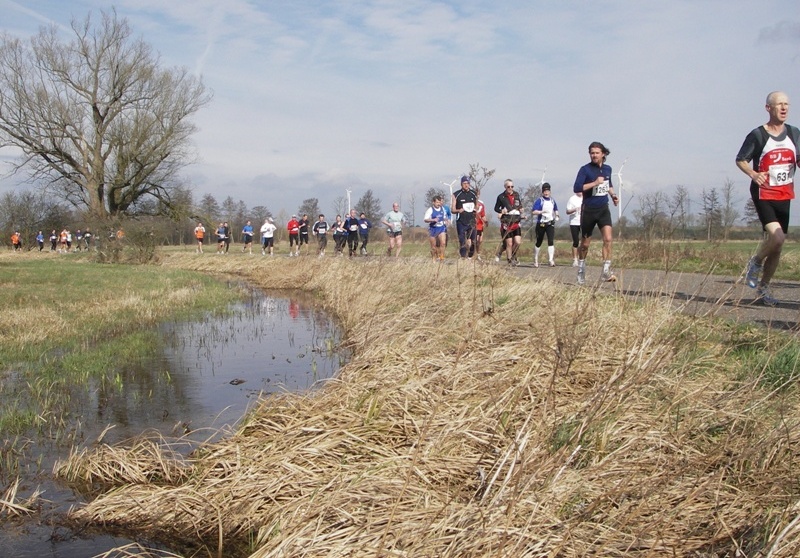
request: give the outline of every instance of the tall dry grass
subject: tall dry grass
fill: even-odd
[[[198,448],[189,459],[169,466],[170,449],[140,444],[111,450],[102,446],[81,452],[59,465],[57,472],[63,479],[89,479],[115,485],[72,513],[74,520],[113,525],[188,546],[203,545],[212,556],[311,557],[729,556],[794,556],[800,553],[798,462],[800,455],[800,414],[794,389],[766,391],[755,374],[743,374],[720,338],[719,326],[674,314],[667,301],[651,300],[642,304],[584,289],[514,278],[495,266],[438,265],[422,259],[361,261],[172,256],[163,265],[207,272],[236,273],[262,287],[312,290],[343,322],[354,355],[336,380],[312,395],[285,395],[264,399],[230,438]],[[106,453],[119,463],[103,478],[101,462]]]

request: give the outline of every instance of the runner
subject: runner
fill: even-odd
[[[58,251],[60,253],[67,253],[67,245],[68,231],[65,227],[59,234],[59,238]]]
[[[289,257],[295,256],[299,256],[299,222],[296,215],[292,215],[287,224],[287,228],[289,235]],[[293,250],[293,245],[295,248],[296,254]]]
[[[267,217],[263,225],[261,226],[260,231],[262,239],[262,256],[266,254],[268,250],[270,256],[274,256],[274,234],[277,229],[271,217]]]
[[[344,227],[347,232],[347,243],[349,251],[349,258],[355,256],[357,252],[359,235],[359,225],[357,213],[355,209],[351,209],[350,213],[345,220]]]
[[[402,247],[402,229],[403,225],[406,221],[406,216],[399,210],[399,203],[394,202],[392,206],[392,210],[386,214],[381,222],[387,229],[388,244],[387,255],[391,257],[394,250],[394,256],[399,257]]]
[[[476,190],[476,196],[478,199],[475,212],[476,216],[476,229],[475,250],[474,250],[476,259],[480,261],[482,257],[480,250],[483,242],[483,235],[484,229],[488,222],[486,215],[485,204],[480,198],[480,190]]]
[[[536,216],[537,220],[536,227],[536,239],[534,251],[534,267],[539,268],[539,255],[541,245],[546,234],[548,245],[548,259],[550,267],[555,267],[554,254],[554,242],[555,224],[559,219],[557,203],[551,197],[551,187],[549,183],[545,182],[542,186],[542,194],[534,203],[532,210],[532,216]]]
[[[337,215],[334,223],[332,226],[334,242],[335,242],[335,255],[340,256],[344,256],[343,252],[348,238],[348,233],[344,226],[344,222],[339,214]]]
[[[16,252],[22,250],[22,241],[20,233],[16,230],[11,236],[11,241],[13,249]]]
[[[241,233],[243,238],[244,245],[242,251],[243,253],[249,250],[249,252],[252,256],[252,245],[253,235],[254,231],[250,220],[248,220],[244,226]]]
[[[318,220],[313,227],[313,233],[317,239],[318,245],[318,257],[320,258],[324,257],[327,244],[327,237],[329,226],[325,219],[324,213],[318,216]]]
[[[74,251],[78,252],[82,250],[83,233],[82,233],[81,229],[77,229],[75,236],[75,247]]]
[[[436,194],[432,199],[432,206],[427,209],[423,221],[429,224],[429,236],[431,257],[435,260],[443,261],[445,258],[444,254],[445,248],[445,241],[444,237],[449,221],[442,205],[442,197]]]
[[[306,246],[306,252],[309,252],[309,219],[307,214],[303,214],[303,215],[299,222],[298,230],[299,234],[298,256],[300,252],[300,248],[304,245]]]
[[[225,242],[227,233],[227,229],[222,221],[216,229],[217,243],[217,254],[223,254],[225,250]]]
[[[494,209],[501,221],[501,243],[494,260],[499,263],[501,254],[505,251],[508,264],[514,266],[518,265],[517,253],[521,245],[521,221],[526,218],[522,212],[521,196],[515,194],[513,180],[507,178],[504,182],[504,192],[498,195]]]
[[[86,251],[89,251],[90,249],[93,236],[89,228],[87,228],[84,233],[84,243]]]
[[[601,142],[592,142],[589,146],[590,162],[579,169],[573,188],[575,193],[583,192],[583,200],[581,222],[581,233],[582,237],[579,249],[579,255],[577,281],[581,285],[585,283],[585,261],[590,244],[593,230],[596,225],[601,233],[603,244],[602,248],[603,266],[602,279],[606,281],[617,281],[611,269],[612,239],[612,217],[608,206],[609,196],[616,207],[619,200],[613,189],[611,180],[612,168],[604,162],[610,152]]]
[[[477,195],[470,187],[470,178],[464,175],[461,179],[461,189],[452,195],[451,206],[451,211],[457,215],[456,227],[459,243],[459,254],[461,258],[472,258],[477,240],[476,216],[475,212],[478,199]]]
[[[361,254],[365,256],[367,255],[367,246],[369,238],[369,232],[372,226],[371,222],[367,218],[365,213],[361,211],[358,221],[359,229],[359,233],[361,241],[361,245],[360,250]]]
[[[57,251],[57,247],[59,236],[56,232],[55,228],[51,233],[49,239],[51,246],[50,250],[54,252]]]
[[[572,245],[573,267],[578,267],[579,263],[578,254],[578,249],[580,241],[580,232],[581,210],[583,198],[582,192],[572,194],[567,203],[566,214],[570,216],[569,224],[572,241]]]
[[[746,137],[736,159],[737,167],[751,178],[750,193],[765,235],[755,255],[749,260],[745,273],[745,282],[749,287],[757,289],[758,300],[766,306],[777,306],[779,301],[773,297],[769,289],[769,284],[778,266],[788,230],[791,200],[795,198],[793,179],[796,167],[800,161],[800,129],[786,124],[789,111],[789,98],[784,92],[774,91],[767,96],[766,108],[770,118],[767,123],[751,131]]]
[[[205,228],[202,223],[203,222],[198,222],[194,230],[194,233],[197,243],[196,253],[203,254],[203,244],[205,233]],[[88,243],[87,248],[88,250]],[[87,232],[88,235],[88,229]]]
[[[226,255],[229,250],[230,245],[232,241],[233,236],[231,228],[228,222],[223,222],[223,226],[226,232],[224,240],[224,251]]]
[[[42,231],[40,230],[36,236],[36,241],[38,245],[40,253],[42,250],[43,252],[44,242],[44,236]]]

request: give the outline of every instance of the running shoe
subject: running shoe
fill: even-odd
[[[552,260],[549,261],[549,266],[551,267],[555,267],[556,265],[554,261]]]
[[[573,260],[572,268],[573,267],[579,267],[579,263],[578,260]]]
[[[513,256],[510,262],[513,267],[515,267],[519,265],[519,262],[516,256]]]
[[[538,261],[534,261],[533,266],[534,268],[538,268],[539,266],[539,265]]]
[[[580,286],[585,284],[585,268],[578,267],[577,278],[577,282]]]
[[[773,307],[778,306],[779,302],[777,299],[772,296],[768,286],[763,286],[758,287],[757,293],[758,295],[757,301],[766,306]]]
[[[747,285],[751,288],[757,288],[759,280],[760,275],[763,270],[763,266],[757,263],[757,259],[754,255],[749,261],[747,267],[745,271],[745,280]]]
[[[500,262],[500,257],[501,256],[497,255],[495,257],[495,262],[498,263]]]
[[[604,281],[609,282],[613,282],[617,280],[616,276],[613,273],[609,268],[608,270],[604,270],[602,274],[601,275],[601,279]]]

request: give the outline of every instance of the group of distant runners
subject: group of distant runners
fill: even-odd
[[[58,232],[54,229],[47,238],[41,229],[38,231],[34,239],[35,245],[39,252],[43,252],[47,241],[51,252],[62,253],[77,252],[91,249],[93,240],[93,235],[89,229],[82,231],[78,228],[74,234],[69,228],[65,228]],[[11,236],[11,241],[12,249],[16,252],[23,250],[23,243],[22,236],[19,231],[15,231]]]
[[[766,236],[757,252],[749,261],[744,274],[746,285],[757,290],[759,301],[773,307],[779,303],[770,293],[769,284],[779,262],[789,223],[790,200],[794,199],[794,175],[800,156],[800,130],[787,124],[789,101],[785,93],[777,91],[768,95],[766,105],[769,121],[748,134],[736,158],[737,167],[751,178],[750,192]],[[602,241],[602,281],[616,281],[612,267],[612,219],[609,204],[619,205],[612,181],[612,168],[605,162],[611,151],[596,140],[589,145],[588,152],[590,161],[579,169],[566,207],[572,240],[572,264],[577,270],[577,284],[586,283],[586,260],[594,230],[598,228]],[[423,219],[428,226],[431,256],[435,260],[444,260],[448,227],[455,221],[460,257],[482,259],[481,250],[484,231],[487,225],[486,208],[469,176],[462,176],[459,190],[453,193],[448,207],[441,195],[435,196]],[[322,213],[312,224],[308,215],[294,216],[287,223],[290,256],[299,256],[303,246],[309,246],[311,235],[316,239],[316,255],[325,256],[329,236],[333,237],[335,254],[343,256],[346,248],[350,257],[366,253],[372,224],[364,213],[352,209],[344,219],[339,215],[330,224]],[[520,196],[514,190],[513,180],[507,178],[493,208],[500,220],[500,244],[493,257],[497,263],[504,257],[509,265],[519,265],[517,256],[522,240],[522,222],[528,218]],[[551,184],[543,183],[540,195],[529,210],[536,233],[533,266],[539,267],[541,245],[547,239],[547,264],[554,267],[554,227],[560,218],[557,204],[551,195]],[[402,248],[402,236],[407,220],[396,202],[381,221],[388,238],[387,255],[399,256]],[[268,217],[260,229],[262,255],[273,255],[276,224]],[[214,231],[217,241],[217,253],[227,253],[232,237],[229,225],[223,221]],[[255,230],[249,220],[241,232],[244,244],[242,251],[251,253]],[[199,222],[195,230],[198,252],[202,254],[206,228]]]
[[[312,234],[316,241],[316,254],[322,258],[326,253],[329,235],[333,238],[335,255],[343,255],[346,247],[351,258],[359,252],[363,255],[367,255],[367,247],[372,224],[363,212],[359,213],[353,208],[344,220],[339,214],[330,225],[323,214],[319,215],[317,221],[311,222],[308,214],[303,214],[299,219],[297,215],[292,215],[286,226],[289,240],[289,257],[301,256],[301,250],[305,247],[306,255],[310,254],[310,238]],[[259,230],[261,241],[261,253],[265,256],[274,256],[275,237],[278,229],[272,217],[267,217]],[[213,232],[217,246],[216,254],[227,254],[234,235],[227,222],[221,222]],[[251,221],[248,220],[241,231],[242,252],[253,254],[253,243],[256,232]],[[196,252],[202,254],[207,231],[202,222],[198,222],[194,230],[196,241]]]

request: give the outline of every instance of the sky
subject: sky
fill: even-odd
[[[597,140],[607,145],[618,191],[621,180],[624,214],[632,219],[638,201],[661,190],[670,196],[678,184],[686,187],[692,197],[692,212],[699,212],[701,191],[735,181],[737,206],[743,210],[750,180],[733,163],[746,133],[766,121],[765,98],[770,91],[783,90],[800,105],[800,13],[795,0],[553,1],[462,0],[458,2],[407,0],[274,1],[244,0],[122,0],[114,4],[118,14],[160,54],[162,65],[187,67],[213,92],[213,101],[195,115],[197,161],[184,171],[198,200],[206,193],[268,207],[275,215],[294,212],[305,198],[319,198],[322,211],[332,212],[335,200],[350,193],[352,205],[370,188],[386,211],[395,200],[409,213],[412,198],[416,199],[415,215],[420,218],[425,190],[454,180],[475,164],[497,170],[481,195],[491,205],[508,177],[520,187],[547,179],[557,202],[566,205],[578,168],[588,162],[588,144]],[[27,39],[43,25],[61,26],[68,40],[70,22],[110,6],[97,0],[0,0],[0,31]],[[19,178],[0,179],[0,191],[16,187]],[[791,225],[800,225],[800,201],[792,209]],[[800,126],[800,113],[790,113],[789,122]],[[10,154],[0,150],[0,164]]]

